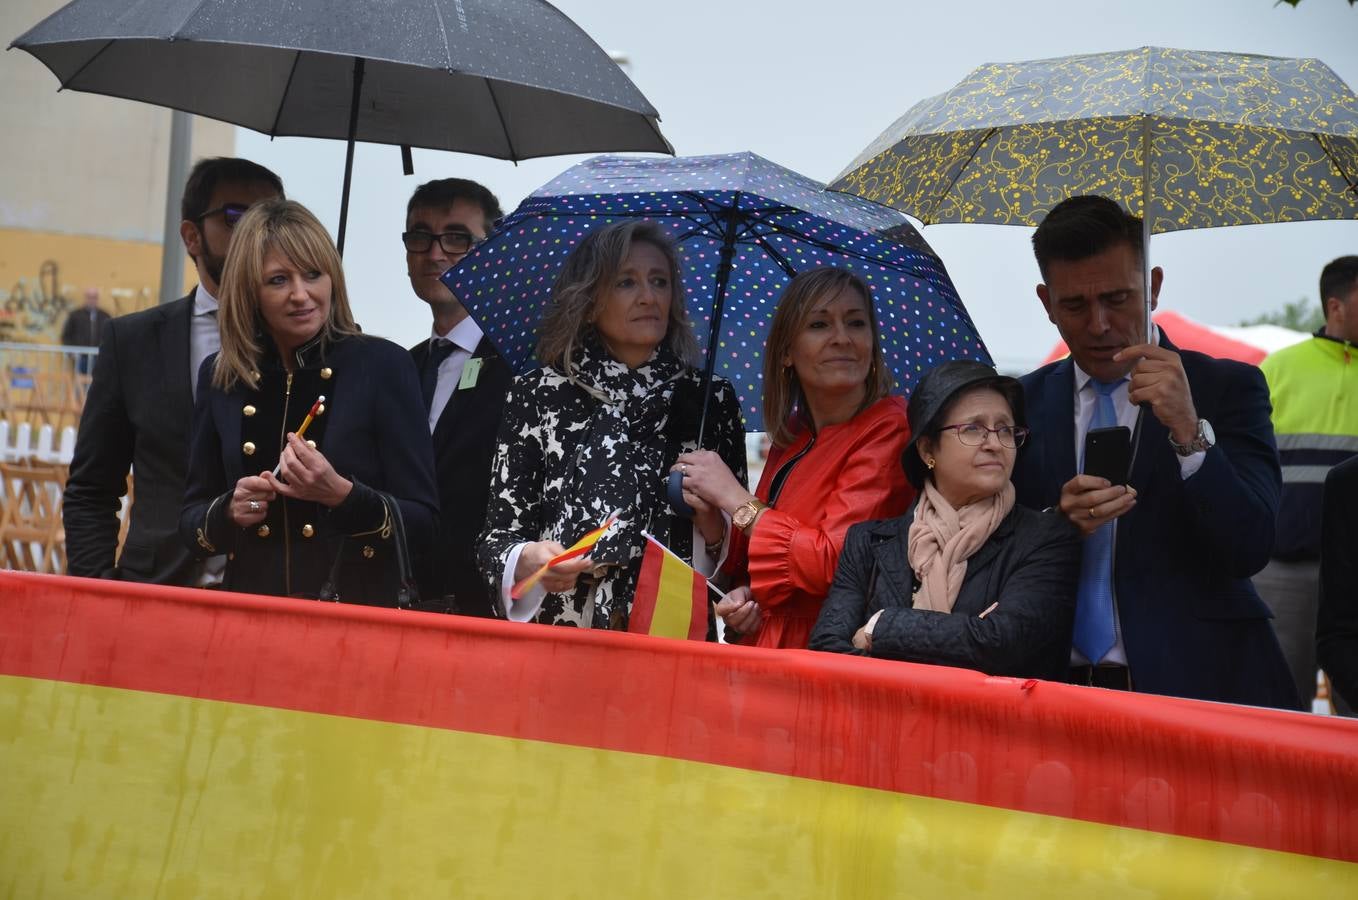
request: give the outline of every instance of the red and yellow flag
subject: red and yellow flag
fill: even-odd
[[[1142,898],[1159,896],[1358,897],[1358,722],[993,676],[963,670],[801,651],[779,651],[366,607],[0,571],[0,896],[17,898],[390,897],[868,897]]]
[[[635,591],[628,630],[633,633],[681,639],[702,640],[706,639],[708,624],[708,584],[704,577],[649,534],[642,532],[647,542]]]
[[[514,585],[511,590],[511,600],[517,600],[534,587],[551,567],[567,561],[585,556],[598,542],[618,518],[615,514],[609,516],[599,527],[587,533],[566,550],[550,559],[536,571]]]

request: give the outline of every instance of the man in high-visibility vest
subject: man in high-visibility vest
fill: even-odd
[[[1326,323],[1312,338],[1269,355],[1260,365],[1269,384],[1274,429],[1282,463],[1283,491],[1274,550],[1270,564],[1254,578],[1256,588],[1275,613],[1275,628],[1305,704],[1314,699],[1316,684],[1315,636],[1319,582],[1320,536],[1323,483],[1330,468],[1358,453],[1358,256],[1344,256],[1327,263],[1320,276],[1320,292]],[[1344,699],[1358,704],[1358,697]]]

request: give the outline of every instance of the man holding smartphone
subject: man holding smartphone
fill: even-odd
[[[1281,481],[1265,382],[1256,368],[1177,349],[1158,328],[1146,339],[1142,223],[1106,197],[1073,197],[1055,206],[1032,237],[1043,280],[1036,293],[1072,354],[1022,378],[1033,433],[1013,472],[1020,502],[1035,508],[1053,508],[1069,518],[1085,535],[1070,676],[1077,683],[1220,701],[1297,708],[1297,695],[1264,606],[1248,579],[1266,563],[1273,544]],[[1120,426],[1132,433],[1130,483],[1083,473],[1088,432]],[[1164,273],[1158,267],[1151,272],[1151,308],[1156,305]]]

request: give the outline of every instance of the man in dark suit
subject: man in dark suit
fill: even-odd
[[[91,287],[86,289],[84,296],[85,300],[83,307],[69,313],[61,333],[61,344],[68,346],[97,347],[104,326],[111,318],[110,314],[99,307],[99,288]],[[76,362],[76,371],[81,374],[88,374],[90,367],[90,355],[80,354]]]
[[[1022,378],[1033,437],[1021,453],[1014,474],[1019,502],[1035,508],[1057,507],[1085,534],[1072,655],[1072,682],[1210,700],[1292,708],[1300,705],[1265,606],[1248,579],[1268,562],[1282,487],[1265,380],[1256,368],[1177,349],[1162,331],[1145,340],[1142,225],[1113,201],[1100,197],[1073,197],[1054,207],[1032,237],[1044,283],[1036,287],[1041,302],[1072,354]],[[1138,432],[1129,487],[1081,473],[1087,431],[1119,425]],[[1155,307],[1164,274],[1158,267],[1151,272],[1151,307]]]
[[[1354,716],[1358,697],[1358,456],[1329,469],[1324,485],[1322,521],[1319,604],[1316,633],[1317,658],[1330,677],[1335,710],[1344,716]]]
[[[206,587],[220,580],[220,560],[194,563],[179,537],[178,526],[185,485],[195,383],[201,361],[220,348],[216,317],[216,297],[232,228],[250,204],[284,194],[280,179],[268,169],[241,158],[215,158],[198,161],[186,182],[182,203],[181,238],[198,271],[199,285],[178,301],[111,320],[104,331],[81,421],[63,505],[69,575]],[[117,555],[118,513],[130,466],[135,480],[130,526],[121,555]]]
[[[459,261],[475,243],[483,240],[502,214],[497,198],[483,185],[464,179],[439,179],[420,186],[410,198],[403,237],[412,289],[431,309],[433,326],[430,338],[410,348],[421,377],[435,457],[442,525],[432,555],[418,566],[424,599],[442,597],[451,612],[485,616],[500,616],[499,602],[488,594],[476,567],[474,545],[482,528],[489,497],[490,470],[504,397],[513,374],[467,311],[438,277]]]

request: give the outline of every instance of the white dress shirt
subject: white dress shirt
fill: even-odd
[[[196,399],[198,375],[201,365],[206,358],[220,350],[220,334],[217,319],[218,301],[200,283],[195,290],[192,316],[190,324],[190,375],[192,396]]]
[[[1092,377],[1072,360],[1074,371],[1075,458],[1080,466],[1083,456],[1085,438],[1094,417],[1097,400],[1097,390],[1091,383]],[[1140,407],[1128,401],[1129,381],[1124,380],[1111,394],[1118,425],[1126,427],[1134,433]],[[1113,584],[1115,643],[1100,663],[1106,664],[1127,665],[1127,659],[1121,631],[1117,602],[1116,585]],[[1205,458],[1205,451],[1200,451],[1185,457],[1178,457],[1181,479],[1186,480],[1199,470]],[[1090,664],[1079,651],[1072,648],[1071,665],[1085,665]],[[1116,560],[1116,534],[1117,520],[1114,521],[1114,564]],[[1153,332],[1155,341],[1159,345],[1159,330],[1156,326]],[[1148,409],[1145,415],[1154,415]],[[1141,448],[1147,452],[1153,448]]]
[[[466,316],[445,334],[440,334],[435,330],[431,330],[430,342],[440,339],[450,340],[454,345],[454,350],[439,366],[436,385],[429,413],[428,425],[432,435],[441,416],[458,385],[467,361],[472,357],[483,336],[483,332],[470,316]]]

